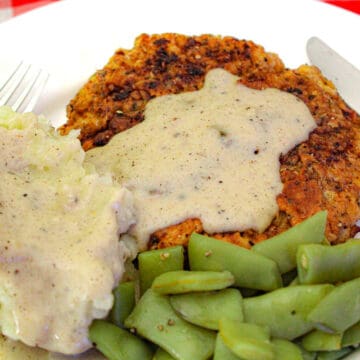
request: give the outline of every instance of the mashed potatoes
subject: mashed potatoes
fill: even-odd
[[[92,346],[88,338],[88,327],[94,318],[103,318],[113,305],[112,290],[122,276],[128,251],[123,242],[119,241],[119,234],[125,232],[135,221],[131,194],[125,189],[115,185],[109,176],[99,176],[92,168],[83,166],[84,153],[75,134],[62,137],[42,119],[38,119],[32,114],[19,115],[14,113],[8,108],[0,108],[0,182],[0,324],[2,333],[13,340],[19,340],[28,345],[66,354],[81,353]]]

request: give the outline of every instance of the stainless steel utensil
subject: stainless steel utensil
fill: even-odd
[[[341,96],[349,106],[359,113],[360,113],[360,71],[353,65],[317,37],[311,37],[307,43],[306,48],[309,59],[313,65],[317,66],[327,78],[333,82],[337,88]]]
[[[40,69],[37,69],[30,65],[26,65],[21,62],[16,67],[5,83],[2,86],[0,83],[0,106],[7,105],[11,107],[14,111],[23,112],[29,112],[33,110],[44,88],[49,76],[46,72]]]

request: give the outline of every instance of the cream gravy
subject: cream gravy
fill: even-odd
[[[254,90],[239,84],[237,77],[221,69],[209,71],[203,88],[198,91],[159,97],[152,100],[147,104],[144,121],[136,126],[115,136],[106,146],[91,150],[86,154],[87,162],[94,164],[100,173],[112,172],[116,180],[133,192],[137,214],[137,222],[130,232],[139,241],[140,249],[144,249],[151,233],[161,228],[178,223],[188,218],[200,218],[206,231],[210,233],[249,229],[264,231],[278,210],[276,199],[282,188],[279,172],[279,156],[308,138],[309,132],[315,128],[316,124],[305,104],[293,95],[276,89]]]
[[[125,232],[135,220],[130,191],[113,184],[110,177],[101,177],[92,170],[83,167],[84,153],[75,134],[64,137],[59,135],[45,123],[38,121],[33,114],[18,115],[5,108],[0,108],[0,303],[0,327],[3,334],[14,340],[20,340],[25,344],[67,354],[77,354],[93,346],[88,338],[88,328],[94,318],[104,318],[113,305],[112,289],[116,286],[124,271],[124,262],[128,252],[118,238],[119,232]],[[0,353],[7,350],[0,346]]]

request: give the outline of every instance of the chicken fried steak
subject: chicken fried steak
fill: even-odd
[[[230,37],[219,37],[210,35],[188,36],[175,34],[149,35],[143,34],[137,38],[133,50],[119,49],[104,68],[95,73],[68,105],[68,122],[59,130],[64,134],[75,128],[81,129],[80,138],[85,150],[106,144],[114,135],[135,125],[144,119],[144,108],[149,100],[158,96],[197,90],[203,86],[206,73],[213,68],[223,68],[239,77],[242,84],[255,89],[276,88],[293,94],[301,99],[309,108],[318,126],[310,135],[308,140],[300,144],[280,158],[280,175],[284,185],[282,193],[278,197],[279,213],[265,232],[260,234],[252,230],[212,235],[220,239],[247,247],[281,232],[323,209],[328,210],[327,238],[332,243],[342,242],[355,234],[358,230],[355,221],[360,218],[359,200],[360,172],[359,132],[360,116],[341,99],[332,83],[323,77],[316,67],[304,65],[294,70],[287,69],[277,55],[265,52],[263,48],[250,41],[240,40]],[[190,234],[195,231],[200,233],[204,232],[200,219],[188,219],[183,222],[157,231],[151,237],[149,247],[159,248],[186,243]]]

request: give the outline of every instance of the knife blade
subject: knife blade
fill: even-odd
[[[308,57],[311,63],[319,68],[324,75],[326,77],[332,81],[338,90],[340,95],[348,105],[358,113],[360,113],[360,71],[353,65],[336,52],[320,39],[316,37],[312,37],[307,41],[306,48]]]

